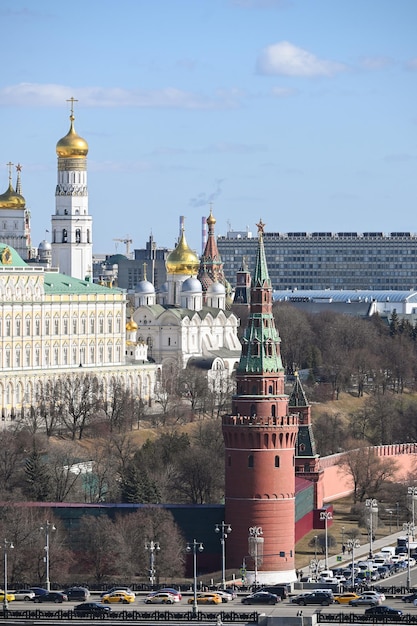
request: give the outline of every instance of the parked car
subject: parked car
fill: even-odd
[[[15,596],[14,593],[10,593],[8,591],[6,595],[7,601],[7,602],[11,602],[15,600]],[[0,602],[4,602],[4,598],[5,596],[4,591],[0,591]]]
[[[182,594],[178,589],[172,588],[161,588],[161,589],[154,591],[153,591],[148,594],[149,596],[154,595],[158,593],[169,593],[176,596],[180,601],[182,598]]]
[[[69,600],[77,600],[86,601],[90,598],[90,593],[88,589],[84,587],[78,587],[74,586],[66,589],[62,592],[67,596]]]
[[[37,587],[31,587],[29,591],[33,591],[35,595],[35,597],[38,596],[48,593],[48,592],[46,589]]]
[[[148,604],[154,603],[155,604],[174,604],[174,602],[179,602],[179,598],[178,595],[175,595],[168,592],[156,592],[158,593],[151,594],[145,597],[144,602]]]
[[[389,619],[395,619],[403,614],[402,610],[395,609],[391,607],[383,605],[378,606],[374,606],[369,608],[365,610],[365,615],[374,615],[379,617],[383,617]]]
[[[370,606],[374,606],[382,604],[382,600],[379,597],[372,595],[363,594],[357,598],[348,603],[352,606],[360,606],[365,605]]]
[[[33,600],[35,603],[48,602],[61,603],[65,601],[68,601],[68,597],[64,593],[55,591],[51,591],[34,597]]]
[[[280,597],[277,595],[270,592],[264,591],[259,591],[242,598],[241,602],[248,605],[257,604],[263,604],[274,605],[280,601]]]
[[[133,593],[130,587],[124,586],[116,586],[118,587],[113,587],[102,593],[101,593],[100,597],[103,598],[105,595],[110,594],[116,591],[126,591],[126,592],[131,594]]]
[[[334,602],[338,604],[349,604],[354,600],[358,599],[359,595],[352,592],[347,592],[339,594],[338,594],[334,596]]]
[[[216,593],[207,592],[205,593],[198,593],[196,598],[197,604],[221,604],[222,600],[220,596]],[[188,604],[194,604],[194,597],[188,598]]]
[[[99,616],[108,614],[111,610],[111,606],[104,605],[98,602],[87,602],[78,605],[74,607],[73,611],[76,616]]]
[[[16,600],[25,601],[33,600],[35,596],[35,592],[31,590],[25,589],[21,590],[12,591]]]
[[[106,593],[101,599],[104,604],[113,603],[118,603],[127,604],[135,602],[135,595],[133,592],[129,592],[124,590],[118,590],[111,593]]]
[[[221,598],[223,603],[226,603],[233,600],[233,596],[231,594],[224,590],[217,590],[216,592]]]
[[[310,592],[312,593],[301,594],[292,598],[291,599],[291,603],[295,603],[299,605],[303,606],[311,604],[317,604],[327,606],[333,603],[333,597],[327,593],[321,592]]]

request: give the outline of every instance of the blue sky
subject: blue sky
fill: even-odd
[[[2,25],[0,90],[1,138],[0,193],[6,190],[8,182],[7,162],[22,163],[22,192],[31,211],[34,245],[44,238],[55,209],[56,143],[69,129],[69,97],[75,97],[76,131],[88,141],[89,210],[93,217],[94,252],[124,252],[124,246],[113,241],[128,234],[136,248],[143,247],[151,232],[159,246],[174,246],[180,215],[184,215],[188,243],[201,252],[201,216],[207,216],[212,201],[218,235],[230,229],[256,231],[255,223],[262,217],[268,231],[417,231],[415,214],[417,199],[417,1],[413,0],[130,0],[73,0],[69,3],[53,0],[0,0],[0,20]]]

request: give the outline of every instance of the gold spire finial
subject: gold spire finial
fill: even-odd
[[[263,223],[262,219],[262,217],[257,225],[256,223],[256,225],[258,229],[258,235],[259,235],[263,236],[265,227],[265,223]]]

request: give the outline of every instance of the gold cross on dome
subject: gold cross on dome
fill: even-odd
[[[74,103],[79,101],[73,97],[71,97],[71,98],[67,100],[67,102],[71,102],[71,116],[75,115],[74,114]]]
[[[6,165],[8,167],[9,173],[9,182],[11,182],[12,178],[12,168],[14,164],[13,163],[9,161]]]

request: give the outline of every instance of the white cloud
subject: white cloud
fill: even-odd
[[[54,84],[21,83],[0,89],[0,106],[43,107],[49,107],[62,106],[62,102],[74,96],[86,107],[113,108],[131,107],[136,108],[159,108],[198,109],[204,110],[237,108],[238,104],[239,93],[235,90],[228,93],[218,93],[215,98],[170,87],[157,90],[129,90],[118,88],[84,87],[80,88]]]
[[[273,87],[271,90],[272,95],[275,97],[279,98],[283,98],[295,95],[297,94],[297,90],[295,89],[284,87]]]
[[[267,46],[260,54],[258,58],[256,68],[258,73],[268,75],[305,76],[305,77],[324,76],[331,76],[347,69],[344,65],[330,61],[320,59],[313,54],[286,41]]]
[[[374,57],[365,57],[360,60],[361,65],[364,69],[371,70],[376,70],[383,69],[388,66],[392,65],[393,61],[387,57],[378,56]]]

